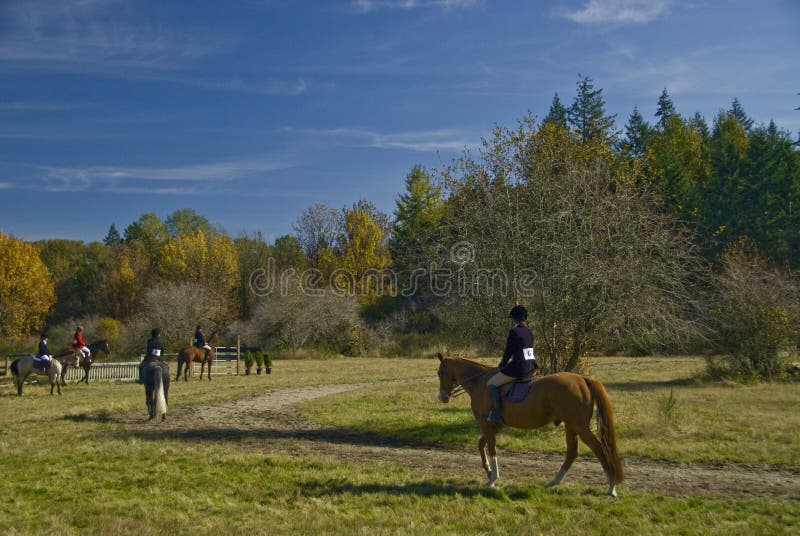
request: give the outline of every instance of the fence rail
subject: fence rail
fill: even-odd
[[[138,368],[140,361],[131,362],[98,362],[93,364],[90,371],[89,381],[132,381],[138,379]],[[236,347],[215,347],[215,358],[211,367],[211,376],[238,375],[240,370]],[[84,378],[84,369],[79,367],[68,367],[65,376],[65,381],[78,381]],[[4,359],[0,359],[0,375],[9,375],[8,367],[13,360],[24,355],[17,355],[13,356],[4,356]],[[195,361],[192,365],[192,378],[199,378],[202,364]],[[177,374],[177,360],[169,360],[171,374]],[[177,354],[165,354],[165,357],[171,357],[177,359]]]

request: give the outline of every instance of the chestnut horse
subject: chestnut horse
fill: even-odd
[[[184,380],[188,381],[190,375],[193,362],[201,362],[201,369],[200,380],[202,378],[206,363],[208,363],[208,380],[211,381],[211,368],[215,355],[215,346],[219,339],[218,333],[214,331],[207,343],[212,348],[209,352],[208,359],[205,358],[205,349],[197,347],[193,345],[185,347],[180,350],[178,357],[178,368],[176,377],[176,381],[180,380],[182,368],[185,364],[184,376]]]
[[[66,385],[65,378],[67,367],[72,366],[76,367],[81,366],[84,370],[84,377],[77,383],[84,382],[88,384],[89,376],[89,372],[99,352],[103,351],[107,356],[111,355],[109,344],[104,338],[93,342],[87,345],[91,353],[88,358],[84,358],[83,353],[72,348],[68,348],[57,352],[54,356],[63,366],[61,377],[61,384]]]
[[[576,374],[565,372],[539,377],[534,383],[528,396],[520,403],[511,403],[504,400],[502,410],[503,424],[497,424],[487,421],[486,416],[493,406],[487,388],[487,381],[498,369],[468,359],[457,357],[444,357],[439,353],[440,366],[438,372],[440,385],[439,400],[446,404],[459,386],[470,396],[472,411],[482,431],[482,435],[478,443],[481,459],[488,476],[488,485],[493,486],[499,475],[496,453],[496,434],[504,425],[525,429],[535,429],[552,422],[556,424],[563,422],[565,426],[567,451],[565,460],[558,472],[547,487],[559,485],[577,456],[578,450],[578,436],[592,450],[604,469],[609,483],[608,495],[616,496],[616,485],[623,480],[622,463],[616,445],[614,415],[610,399],[604,387],[599,381]],[[590,428],[595,405],[597,410],[599,441]]]
[[[51,363],[48,372],[46,373],[34,367],[34,356],[30,355],[22,358],[16,359],[10,366],[11,371],[14,376],[17,384],[18,396],[22,395],[23,384],[25,380],[30,374],[47,375],[50,381],[51,389],[50,394],[53,395],[54,386],[58,388],[58,395],[62,395],[61,386],[59,379],[62,371],[62,365],[55,359],[51,359]]]

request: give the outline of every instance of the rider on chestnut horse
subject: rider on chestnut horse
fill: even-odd
[[[207,361],[209,360],[209,354],[211,347],[207,343],[201,326],[197,324],[193,343],[197,348],[203,349],[205,352],[204,360]]]
[[[501,412],[501,401],[500,386],[528,376],[537,368],[533,347],[533,333],[525,324],[528,314],[525,306],[517,305],[511,309],[509,316],[516,322],[509,333],[503,357],[499,365],[499,371],[488,380],[487,387],[492,400],[492,409],[487,416],[487,420],[499,424],[503,422]]]

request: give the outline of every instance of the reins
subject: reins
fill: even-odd
[[[463,380],[452,389],[450,395],[451,398],[455,398],[465,393],[466,391],[463,385],[465,383],[480,377],[492,371],[494,369],[490,369],[483,372],[474,375],[467,378]]]

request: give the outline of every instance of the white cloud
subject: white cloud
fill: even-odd
[[[113,166],[59,167],[36,166],[41,174],[40,178],[46,191],[85,191],[91,189],[122,193],[180,193],[198,188],[202,191],[209,191],[217,185],[293,167],[290,163],[278,159],[262,158],[254,158],[170,167],[135,167]],[[177,183],[182,185],[169,184],[157,187],[152,183]]]
[[[437,8],[445,10],[449,10],[472,7],[478,3],[478,0],[353,0],[352,4],[358,11],[365,12],[379,11],[385,9],[395,9],[410,10],[424,8]]]
[[[6,182],[0,182],[0,190],[5,189],[9,189],[13,187],[14,186],[10,183]]]
[[[670,0],[590,0],[577,10],[571,10],[563,8],[556,10],[555,14],[561,16],[579,24],[638,24],[650,22],[667,13]]]
[[[392,133],[383,133],[361,128],[338,128],[336,129],[285,129],[317,137],[335,138],[342,145],[383,149],[402,149],[416,152],[461,151],[466,147],[477,146],[477,141],[469,136],[466,132],[455,129],[440,129],[424,131],[416,131]]]

